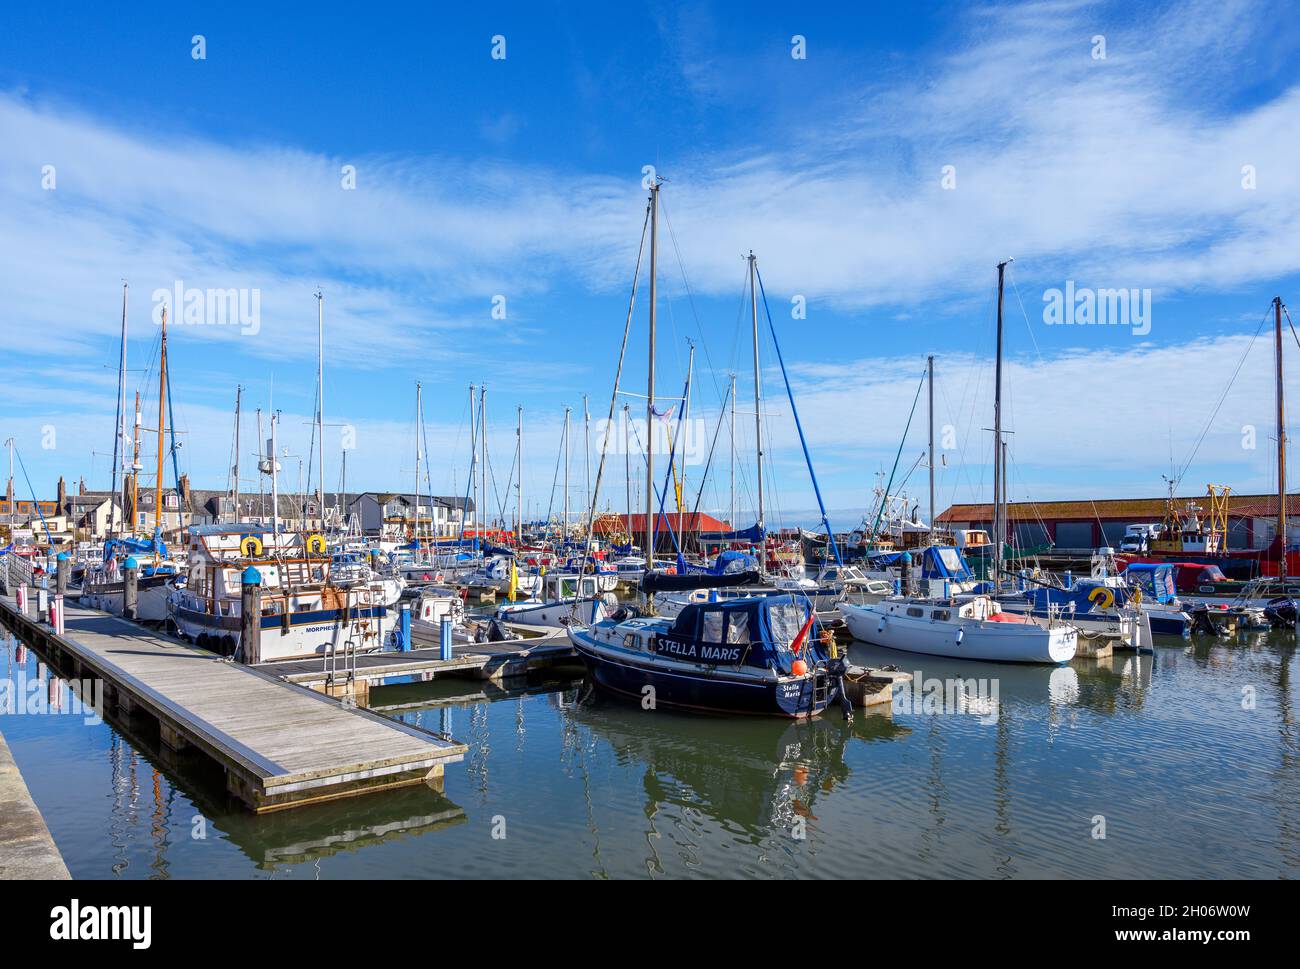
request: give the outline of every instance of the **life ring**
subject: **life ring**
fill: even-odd
[[[319,534],[311,534],[306,540],[306,550],[311,555],[321,555],[325,554],[327,546],[325,538]]]
[[[1088,600],[1102,610],[1108,610],[1114,607],[1115,601],[1115,596],[1112,590],[1104,586],[1100,586],[1093,589],[1088,595]]]
[[[241,554],[248,558],[255,558],[261,556],[263,552],[263,542],[256,536],[250,535],[243,538],[240,542],[239,547]]]

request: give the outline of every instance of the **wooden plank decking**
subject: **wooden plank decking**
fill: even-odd
[[[253,668],[225,661],[205,651],[109,615],[68,604],[64,636],[56,636],[49,626],[19,615],[11,597],[0,598],[0,620],[51,658],[69,676],[103,678],[106,698],[128,712],[143,712],[157,718],[164,744],[176,750],[196,747],[225,767],[228,789],[255,811],[262,812],[440,778],[445,764],[461,760],[467,747],[448,738],[360,709],[353,708]]]

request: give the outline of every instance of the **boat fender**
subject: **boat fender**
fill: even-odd
[[[885,626],[887,617],[882,615],[880,618],[877,630],[877,634],[883,633]]]
[[[956,643],[959,647],[961,645],[963,640],[965,631],[964,627],[958,629],[956,637]]]

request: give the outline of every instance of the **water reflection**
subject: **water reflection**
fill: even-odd
[[[111,717],[96,729],[67,714],[80,687],[49,669],[39,696],[61,716],[12,718],[1,723],[75,875],[132,877],[565,876],[616,877],[880,875],[910,877],[1286,877],[1300,873],[1300,754],[1291,673],[1295,637],[1264,633],[1232,641],[1159,641],[1155,655],[1124,653],[1052,668],[973,663],[854,646],[853,661],[897,666],[919,678],[912,702],[844,720],[836,710],[813,722],[699,716],[643,709],[565,678],[509,686],[460,679],[377,689],[370,696],[376,710],[471,743],[466,761],[447,770],[446,795],[422,786],[257,817],[226,796],[223,777],[203,756],[169,754],[150,720]],[[38,672],[38,657],[11,640],[0,659],[7,676]],[[1099,812],[1108,817],[1108,840],[1091,839],[1089,819]],[[509,818],[510,837],[495,842],[489,832],[498,816]],[[931,680],[937,707],[924,706]],[[195,839],[196,818],[209,835]]]
[[[260,870],[298,864],[404,837],[416,836],[465,822],[464,809],[430,786],[418,785],[375,796],[337,801],[259,816],[249,812],[225,790],[223,773],[210,761],[195,752],[178,754],[162,745],[152,718],[125,716],[111,709],[104,712],[104,727],[109,733],[105,754],[108,766],[106,835],[111,855],[110,873],[129,876],[131,866],[143,860],[153,878],[167,878],[172,874],[169,856],[178,845],[203,840],[216,834],[235,846]],[[42,662],[32,672],[47,679],[51,711],[67,706],[69,693],[80,690],[81,680],[63,680]],[[11,638],[3,648],[6,675],[16,677],[33,665],[31,649]]]

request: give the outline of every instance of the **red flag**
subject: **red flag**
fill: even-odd
[[[797,656],[802,652],[803,645],[807,638],[815,617],[814,611],[810,608],[808,617],[797,635],[791,645],[792,652]]]

